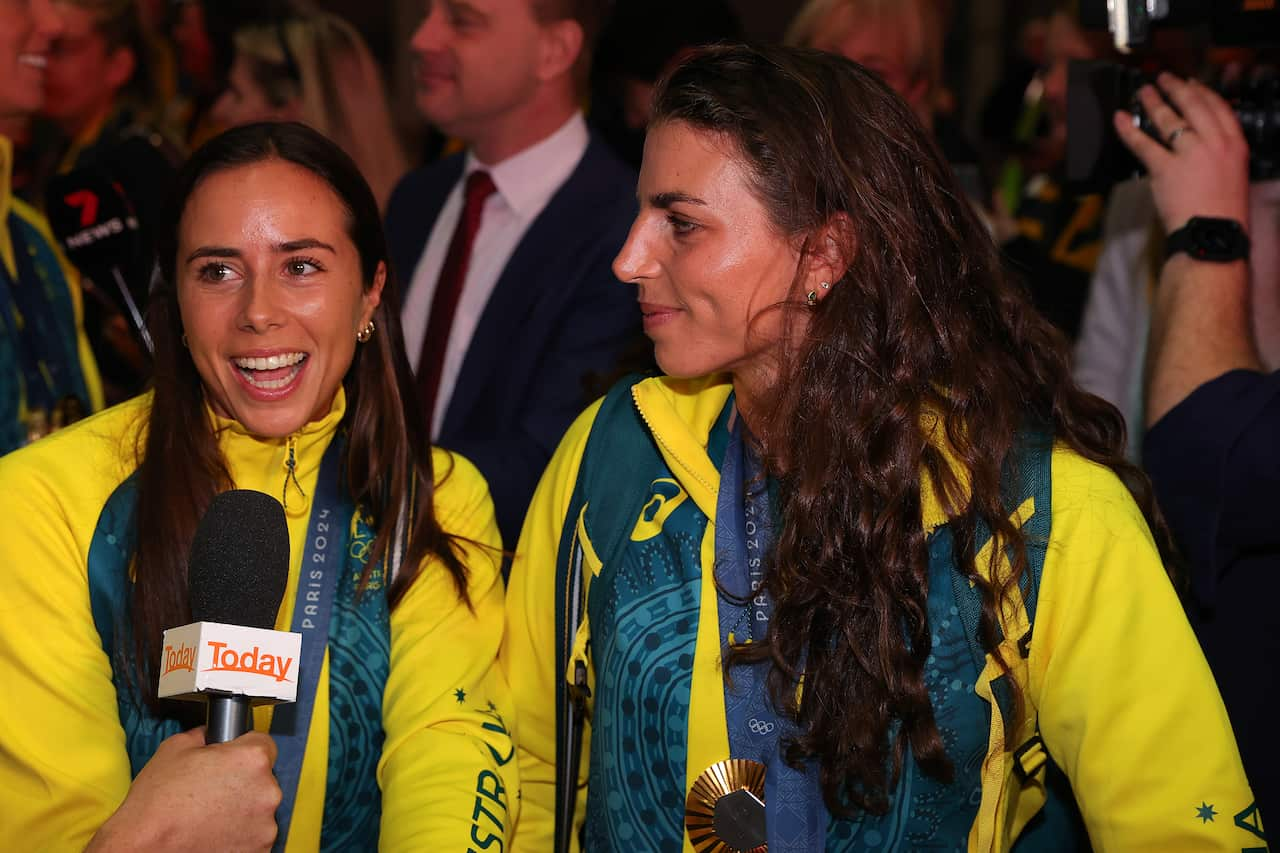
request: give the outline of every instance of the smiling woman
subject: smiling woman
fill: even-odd
[[[44,847],[71,844],[104,850],[149,848],[161,837],[178,848],[267,849],[280,826],[290,849],[462,849],[474,838],[503,839],[516,809],[505,683],[495,667],[504,602],[493,508],[484,481],[467,460],[430,447],[403,348],[376,202],[352,161],[319,133],[297,124],[256,124],[229,131],[196,152],[179,176],[175,201],[158,240],[160,278],[148,308],[157,364],[154,391],[0,462],[0,512],[21,521],[0,545],[12,616],[0,619],[0,680],[23,698],[0,707],[0,786],[18,797],[0,813],[0,830]],[[276,626],[286,631],[319,612],[329,620],[318,641],[325,665],[307,675],[315,691],[296,716],[257,711],[256,730],[226,744],[207,746],[182,713],[154,696],[164,629],[188,623],[187,557],[198,520],[217,493],[244,487],[277,496],[286,508],[292,568]],[[300,777],[276,784],[274,736],[287,737],[310,714],[304,749],[279,758],[300,763]],[[316,591],[326,555],[340,559],[329,592]]]
[[[362,281],[361,258],[348,232],[348,215],[334,191],[311,171],[287,161],[271,160],[218,172],[204,179],[190,198],[179,229],[177,283],[179,306],[191,356],[206,385],[214,413],[236,420],[256,435],[284,437],[326,414],[355,354],[358,333],[369,325],[379,305],[386,278],[386,263],[379,263],[367,288]]]
[[[871,71],[841,57],[798,48],[720,46],[697,51],[658,84],[639,180],[640,211],[613,269],[635,288],[663,375],[625,380],[577,420],[550,461],[527,516],[512,569],[502,665],[518,702],[523,800],[513,850],[745,850],[794,851],[1080,849],[1236,850],[1253,845],[1254,806],[1220,697],[1161,561],[1162,526],[1143,475],[1125,462],[1119,413],[1071,384],[1063,344],[1002,276],[995,248],[910,106]],[[1196,819],[1195,806],[1213,806],[1237,820]]]

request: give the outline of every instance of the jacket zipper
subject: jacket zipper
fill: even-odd
[[[700,483],[712,495],[718,494],[718,490],[708,481],[699,475],[680,455],[675,452],[654,427],[640,403],[638,392],[639,384],[633,385],[631,391],[634,404],[650,433],[667,454],[684,468],[686,472]]]
[[[305,498],[307,494],[302,490],[296,474],[296,438],[293,434],[287,440],[287,454],[285,462],[286,473],[282,491],[281,503],[287,511],[287,497],[291,480],[301,497]]]

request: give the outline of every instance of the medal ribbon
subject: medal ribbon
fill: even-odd
[[[284,795],[276,813],[278,833],[274,851],[282,851],[287,841],[314,707],[319,677],[329,637],[329,629],[339,573],[344,570],[352,513],[350,502],[343,495],[341,477],[342,451],[345,443],[341,435],[335,435],[325,452],[317,481],[293,609],[291,630],[302,635],[296,703],[280,705],[274,710],[270,732],[277,745],[278,751],[274,772]]]
[[[790,767],[783,758],[782,747],[797,734],[796,722],[778,713],[768,694],[767,683],[770,661],[735,666],[725,679],[725,701],[731,758],[755,760],[766,766],[765,799],[768,853],[813,853],[824,849],[828,818],[821,792],[818,761],[810,760],[802,771]],[[722,470],[717,506],[716,549],[716,578],[718,582],[718,613],[723,654],[727,655],[730,644],[765,639],[773,604],[764,589],[765,558],[771,545],[773,520],[766,478],[759,458],[745,445],[740,418],[734,417]]]

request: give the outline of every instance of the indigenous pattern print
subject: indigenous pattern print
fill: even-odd
[[[672,478],[659,478],[651,484],[651,494],[620,565],[606,566],[590,585],[588,607],[596,680],[592,721],[591,782],[587,802],[585,850],[643,850],[678,849],[682,842],[687,728],[701,579],[700,550],[708,520]],[[627,796],[609,795],[610,791],[627,792]]]
[[[377,850],[382,796],[375,777],[384,737],[382,726],[382,695],[390,668],[390,625],[382,568],[375,567],[366,591],[357,593],[374,535],[362,513],[345,508],[350,520],[349,544],[333,607],[328,645],[330,706],[327,783],[320,849],[327,851]],[[134,548],[136,473],[119,486],[102,510],[89,550],[88,565],[91,604],[94,621],[111,664],[121,723],[124,729],[132,773],[135,778],[163,740],[187,727],[183,703],[174,703],[174,716],[159,716],[146,706],[133,684],[132,641],[124,618],[131,588],[126,576]]]

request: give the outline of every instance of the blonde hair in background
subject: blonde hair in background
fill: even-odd
[[[854,28],[870,22],[882,22],[905,30],[913,77],[925,82],[931,109],[947,105],[936,100],[947,97],[943,85],[943,23],[946,9],[943,0],[809,0],[798,11],[787,29],[783,42],[790,46],[809,47],[839,53],[839,46]]]
[[[276,24],[258,24],[239,30],[234,37],[236,52],[250,62],[255,80],[275,107],[296,98],[300,104],[301,120],[338,144],[356,162],[383,210],[396,182],[406,173],[410,164],[393,126],[382,75],[362,37],[347,21],[331,13],[317,11],[294,15]]]

